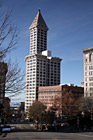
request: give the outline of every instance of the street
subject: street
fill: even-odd
[[[12,133],[8,133],[4,138],[2,134],[2,136],[0,136],[0,140],[5,140],[3,139],[8,140],[93,140],[93,132],[87,133],[66,133],[52,132],[10,132]]]
[[[43,132],[32,129],[26,129],[27,127],[25,124],[24,127],[25,125],[24,129],[22,124],[21,131],[20,130],[20,129],[14,132],[13,131],[6,133],[2,133],[4,134],[0,135],[0,140],[93,140],[93,132],[82,132],[74,133],[58,132],[45,132],[47,131]]]

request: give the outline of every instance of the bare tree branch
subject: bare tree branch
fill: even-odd
[[[80,102],[78,108],[79,106],[79,110],[82,111],[87,112],[91,112],[91,109],[93,112],[93,98],[86,97],[82,97],[79,102]]]
[[[12,63],[9,61],[7,65],[8,65],[8,71],[6,75],[6,83],[5,90],[8,96],[10,97],[11,95],[11,97],[19,94],[23,92],[25,87],[24,77],[24,73],[21,73],[21,69],[19,68],[18,63]]]
[[[12,10],[8,10],[4,11],[3,8],[2,0],[0,0],[0,62],[3,62],[5,59],[7,55],[8,54],[14,49],[16,48],[17,40],[18,36],[17,38],[17,29],[15,25],[14,25],[11,16],[12,18]],[[20,67],[19,69],[18,63],[11,63],[10,59],[7,63],[8,71],[6,75],[6,83],[3,84],[7,85],[5,87],[5,93],[6,91],[7,95],[12,96],[18,95],[19,93],[23,92],[23,91],[25,87],[24,84],[25,86],[24,79],[24,73],[22,73]]]
[[[2,12],[2,6],[0,6],[0,61],[2,61],[2,59],[6,57],[6,56],[11,50],[15,49],[15,45],[17,44],[17,30],[16,26],[13,25],[11,18],[12,10],[10,11]]]

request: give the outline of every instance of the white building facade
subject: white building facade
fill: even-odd
[[[93,97],[93,47],[85,49],[83,49],[84,57],[84,97]]]
[[[52,57],[51,55],[51,51],[48,51],[47,48],[47,34],[48,28],[39,10],[36,16],[29,29],[30,29],[30,55],[25,57],[26,65],[26,84],[25,101],[25,112],[28,112],[28,109],[37,98],[38,96],[38,87],[40,86],[44,86],[59,85],[60,83],[60,75],[61,59],[56,57]]]

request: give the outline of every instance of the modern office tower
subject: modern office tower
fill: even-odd
[[[47,48],[47,34],[48,28],[39,10],[36,16],[29,29],[30,29],[30,55],[25,57],[26,65],[26,85],[25,102],[25,112],[28,112],[28,109],[37,98],[38,96],[38,87],[40,86],[44,86],[59,85],[60,83],[60,66],[61,60],[60,58],[52,57],[51,56],[51,51],[48,51]]]
[[[93,97],[93,47],[85,49],[83,49],[84,57],[84,97]]]

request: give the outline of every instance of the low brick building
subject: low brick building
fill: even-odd
[[[5,97],[4,100],[4,107],[9,108],[10,108],[10,98],[9,97]]]
[[[4,103],[5,93],[5,84],[6,78],[7,68],[7,64],[3,62],[0,62],[0,104],[3,104]]]
[[[84,96],[84,88],[82,87],[80,87],[72,85],[68,86],[70,85],[60,85],[56,86],[51,86],[43,87],[39,87],[38,92],[38,101],[42,102],[46,107],[47,105],[47,109],[48,109],[52,106],[53,106],[54,101],[57,97],[61,97],[63,92],[69,92],[73,93],[73,94],[75,98],[80,98],[78,97]]]

